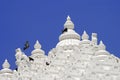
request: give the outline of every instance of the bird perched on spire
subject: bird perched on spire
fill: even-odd
[[[62,33],[67,32],[68,29],[66,27],[63,31],[62,29]]]
[[[18,71],[18,68],[15,68],[16,71]]]
[[[29,59],[29,61],[34,61],[34,59],[30,57],[28,57]]]
[[[29,48],[29,42],[27,40],[26,43],[25,42],[23,50],[25,50]]]

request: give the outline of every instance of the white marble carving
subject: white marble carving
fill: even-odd
[[[120,59],[107,51],[105,45],[101,40],[99,44],[98,43],[97,35],[96,33],[92,33],[91,38],[91,40],[89,39],[90,37],[85,30],[82,35],[81,37],[74,29],[74,23],[72,22],[70,17],[68,15],[67,20],[64,25],[64,29],[67,28],[67,31],[66,31],[59,36],[59,41],[56,46],[56,47],[49,51],[48,56],[46,55],[45,54],[44,50],[41,49],[42,47],[38,40],[36,42],[34,46],[34,50],[32,51],[30,56],[25,55],[25,54],[20,48],[16,49],[16,53],[15,58],[16,56],[16,61],[17,69],[15,70],[8,69],[10,68],[10,64],[8,63],[7,58],[3,64],[3,69],[0,70],[0,80],[119,80],[120,78]],[[32,60],[28,59],[31,58],[32,58]]]

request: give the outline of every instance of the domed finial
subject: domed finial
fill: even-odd
[[[87,35],[86,31],[84,31],[82,36],[82,40],[88,40],[89,38],[88,33]]]
[[[37,40],[34,46],[35,49],[40,49],[41,47],[41,46],[38,40]]]
[[[18,52],[22,52],[20,48],[17,48],[16,50],[16,54]]]
[[[16,51],[16,54],[15,55],[17,59],[21,54],[22,56],[22,52],[20,48],[18,48],[14,51]]]
[[[10,68],[10,64],[9,64],[7,59],[6,59],[3,64],[2,67],[3,65],[3,69],[8,68],[9,69]]]
[[[105,50],[106,48],[106,47],[103,43],[103,41],[100,41],[99,48],[101,50]]]
[[[64,30],[65,28],[70,29],[74,29],[74,25],[73,22],[72,22],[70,17],[68,15],[67,20],[64,25]]]
[[[41,57],[39,56],[44,56],[45,52],[41,49],[41,45],[38,40],[37,40],[34,46],[35,49],[31,52],[31,53],[33,57],[34,58],[38,58],[38,56]]]

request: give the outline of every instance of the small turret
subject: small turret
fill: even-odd
[[[60,42],[56,45],[59,46],[72,45],[79,45],[80,39],[80,35],[79,34],[75,32],[74,27],[74,23],[72,22],[70,17],[68,16],[66,21],[64,25],[64,27],[65,31],[59,36],[59,40]]]
[[[18,48],[16,50],[16,56],[15,54],[16,60],[16,65],[19,66],[20,66],[21,61],[28,61],[28,58],[26,54],[25,56],[25,53],[20,50],[22,49]]]
[[[86,31],[84,31],[82,36],[82,40],[88,40],[89,38],[88,33],[87,35]]]
[[[76,39],[80,40],[80,35],[73,30],[74,29],[74,25],[73,22],[72,22],[70,17],[68,15],[67,20],[64,25],[64,29],[66,29],[68,30],[64,33],[60,35],[59,40],[61,41],[67,39]]]
[[[89,44],[90,43],[89,36],[85,30],[82,35],[82,39],[81,43],[84,44]]]
[[[2,67],[3,65],[3,69],[7,68],[8,70],[10,68],[10,64],[9,64],[7,59],[6,59],[3,64]]]
[[[7,59],[6,58],[2,66],[3,68],[0,72],[0,80],[12,80],[13,72],[10,68],[9,70],[10,66],[10,65]]]
[[[97,33],[92,33],[92,40],[93,44],[97,45]]]
[[[103,43],[103,41],[100,41],[99,48],[99,50],[105,50],[106,48],[106,47]]]
[[[74,25],[73,22],[72,22],[70,17],[68,15],[67,20],[64,25],[64,30],[65,28],[70,29],[74,29]]]
[[[106,47],[103,43],[101,40],[98,46],[98,50],[95,54],[97,60],[104,61],[109,54],[110,56],[110,54],[107,50],[106,52]]]
[[[22,57],[22,52],[20,48],[17,48],[16,51],[16,56],[15,54],[16,58],[17,60],[21,55]]]
[[[11,74],[12,74],[12,70],[10,69],[8,68],[10,68],[10,64],[9,64],[7,59],[6,59],[3,64],[2,66],[3,68],[0,72],[2,74],[6,73]]]
[[[34,46],[35,49],[41,49],[41,46],[38,40],[37,40]]]
[[[41,45],[38,40],[37,40],[34,46],[34,50],[32,52],[32,56],[37,57],[37,56],[41,56],[45,55],[45,52],[41,49]]]

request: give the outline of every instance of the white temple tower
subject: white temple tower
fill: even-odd
[[[16,61],[17,69],[15,70],[8,69],[10,68],[10,65],[6,59],[4,63],[3,64],[3,69],[0,70],[0,80],[119,80],[120,78],[120,59],[107,51],[106,48],[105,44],[102,41],[98,42],[97,35],[97,33],[92,33],[91,38],[91,40],[89,39],[90,37],[85,30],[81,36],[73,29],[75,28],[74,24],[69,16],[68,16],[66,21],[64,25],[64,29],[62,33],[59,37],[59,42],[55,45],[57,46],[50,51],[49,50],[48,56],[46,55],[45,54],[44,50],[41,49],[42,47],[38,40],[36,42],[34,46],[34,50],[32,51],[30,56],[26,56],[25,54],[20,48],[16,49],[16,53],[15,58],[16,56]]]

